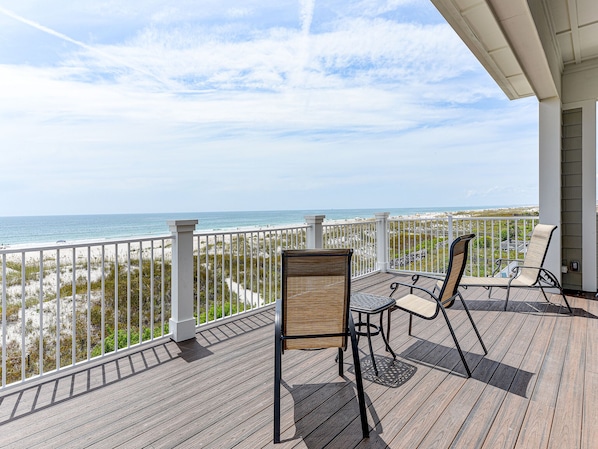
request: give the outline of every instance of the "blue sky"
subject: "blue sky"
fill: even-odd
[[[168,1],[164,0],[21,0],[17,2],[0,0],[0,134],[2,138],[0,190],[3,198],[0,215],[27,215],[296,209],[435,207],[538,204],[537,100],[533,98],[510,102],[428,0],[329,0],[325,1],[237,0]]]

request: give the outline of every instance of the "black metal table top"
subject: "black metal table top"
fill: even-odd
[[[359,292],[359,293],[351,293],[350,307],[352,311],[372,314],[381,312],[395,305],[395,299],[388,297]]]

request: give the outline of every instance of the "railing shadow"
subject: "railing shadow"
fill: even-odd
[[[180,343],[165,339],[159,343],[152,343],[109,356],[99,361],[90,363],[83,367],[70,368],[66,371],[51,375],[45,378],[12,387],[0,395],[0,425],[7,423],[110,386],[163,366],[177,359],[182,359],[188,363],[194,363],[212,355],[210,347],[272,324],[272,311],[264,311],[211,327],[196,333],[196,338]]]
[[[566,306],[559,303],[547,302],[542,300],[534,301],[522,301],[515,299],[510,301],[507,307],[507,312],[513,311],[516,306],[516,313],[524,313],[546,315],[546,314],[567,316],[571,316]],[[499,298],[481,299],[469,297],[465,299],[469,310],[504,310],[501,308],[497,308],[497,305],[504,307],[505,300]],[[598,319],[598,316],[588,312],[585,308],[571,306],[573,312],[573,316],[577,316],[592,319]],[[463,310],[463,306],[457,301],[452,308]]]
[[[120,382],[151,370],[170,362],[182,355],[174,352],[177,348],[174,342],[166,341],[162,343],[125,355],[107,359],[85,368],[73,368],[66,372],[54,375],[44,380],[22,388],[16,388],[0,396],[0,425],[82,396]]]
[[[200,329],[196,334],[196,339],[199,344],[204,347],[209,347],[215,344],[223,343],[231,340],[235,338],[272,325],[274,318],[274,304],[253,312],[246,312],[246,315],[242,314],[228,319],[221,323],[216,322],[208,325],[205,329]]]

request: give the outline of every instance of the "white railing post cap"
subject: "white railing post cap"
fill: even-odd
[[[168,220],[167,223],[171,232],[183,232],[194,231],[196,225],[200,222],[196,219],[188,219],[186,220]]]
[[[304,218],[308,224],[320,224],[324,221],[325,217],[325,215],[306,215]]]

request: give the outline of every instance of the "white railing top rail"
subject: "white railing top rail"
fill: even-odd
[[[171,239],[175,236],[171,234],[165,234],[163,235],[133,236],[120,238],[100,239],[78,240],[53,243],[18,244],[0,246],[0,255],[5,254],[14,254],[26,252],[32,252],[60,250],[78,248],[85,248],[91,246],[107,246],[117,244],[137,243],[155,240],[162,240]]]
[[[409,216],[404,217],[402,216],[389,217],[388,221],[415,221],[438,220],[447,219],[450,217],[455,220],[482,221],[497,221],[499,220],[504,221],[524,219],[533,220],[540,218],[536,215],[524,215],[502,216],[472,216],[457,214],[439,214],[441,215]]]
[[[242,227],[231,229],[228,228],[219,230],[218,229],[212,230],[197,230],[192,233],[196,236],[207,236],[216,235],[220,236],[225,235],[230,235],[243,234],[253,232],[274,232],[281,231],[294,230],[307,229],[309,226],[306,224],[285,225],[277,226],[270,226],[248,227]]]
[[[169,239],[175,238],[174,234],[155,235],[133,236],[117,238],[95,239],[87,239],[50,243],[14,244],[0,246],[0,255],[5,254],[17,254],[25,252],[30,252],[47,251],[80,248],[84,248],[90,246],[96,246],[145,242],[145,241]],[[232,235],[251,232],[274,232],[284,230],[296,230],[309,228],[307,224],[298,224],[289,226],[272,226],[242,227],[231,229],[198,230],[194,231],[194,235],[204,236],[217,235]]]

